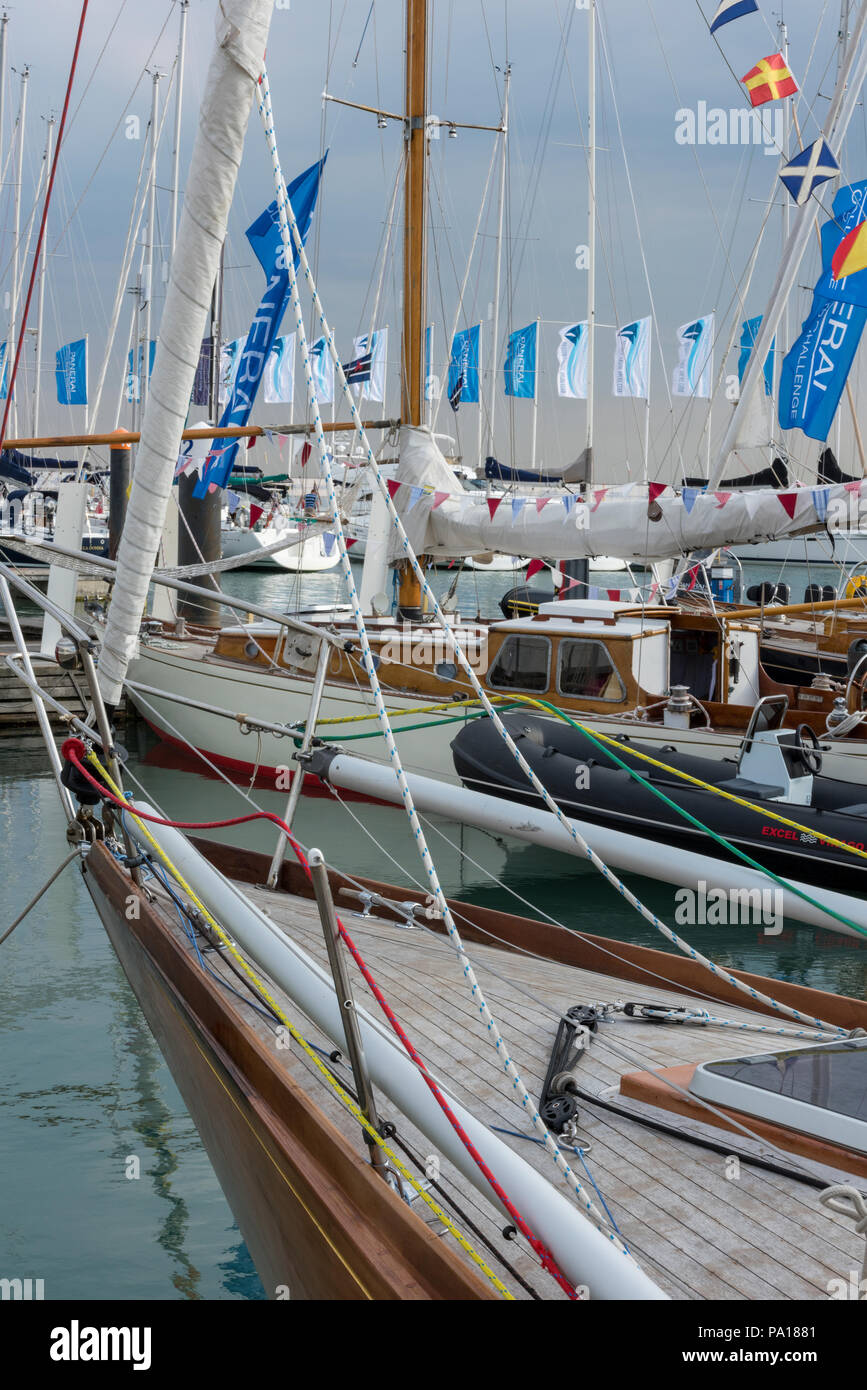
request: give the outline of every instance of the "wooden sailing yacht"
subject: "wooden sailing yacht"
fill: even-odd
[[[254,90],[258,89],[275,170],[287,262],[293,263],[286,201],[262,64],[271,0],[223,0],[127,519],[114,593],[96,672],[90,635],[71,617],[44,601],[69,637],[60,654],[88,681],[94,720],[70,725],[81,737],[47,748],[89,892],[190,1108],[270,1296],[352,1299],[509,1298],[824,1297],[860,1254],[861,1181],[867,1174],[867,1114],[849,1099],[852,1075],[863,1078],[867,1005],[719,968],[692,951],[681,959],[450,902],[443,895],[417,819],[412,832],[422,848],[430,892],[413,893],[355,879],[298,846],[282,818],[274,889],[261,889],[265,861],[221,846],[192,843],[167,816],[128,796],[109,720],[128,666],[155,560],[210,288]],[[408,69],[422,67],[425,0],[408,0]],[[825,1106],[771,1094],[781,1066]],[[786,1051],[744,1058],[744,1033],[784,1038]],[[44,717],[45,696],[33,680],[22,644],[16,666]],[[735,1149],[742,1180],[729,1183],[718,1159]],[[347,929],[336,917],[334,899],[364,912]],[[747,1096],[740,1073],[752,1061],[767,1065]],[[8,585],[23,582],[3,566],[0,595],[14,624]],[[391,733],[372,659],[368,670],[387,737]],[[282,863],[287,843],[298,856],[298,867]],[[349,955],[362,974],[350,980]]]

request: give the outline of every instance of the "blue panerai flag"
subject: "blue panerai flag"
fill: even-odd
[[[524,399],[535,399],[537,386],[537,354],[539,325],[537,321],[526,327],[515,331],[509,337],[504,371],[506,396]]]
[[[827,299],[867,306],[867,271],[862,271],[834,280],[832,270],[832,263],[835,253],[843,240],[867,218],[867,180],[839,188],[834,200],[832,218],[821,227],[822,259],[823,272],[814,291]]]
[[[86,405],[88,401],[87,390],[87,337],[62,346],[56,353],[56,369],[57,399],[59,404],[68,405]]]
[[[743,322],[740,343],[740,353],[738,363],[738,371],[739,383],[742,384],[753,348],[759,332],[763,316],[759,315]],[[775,349],[776,339],[774,339],[764,365],[765,395],[770,396],[773,392]]]
[[[265,294],[250,328],[240,360],[230,398],[219,420],[220,428],[247,424],[269,356],[291,296],[276,200],[256,220],[247,230],[247,238],[266,276],[267,282]],[[309,233],[326,156],[308,169],[292,182],[287,191],[303,245]],[[206,496],[213,486],[225,487],[231,474],[238,448],[238,439],[232,439],[228,446],[214,443],[200,470],[193,494],[198,498]],[[296,251],[293,258],[297,270],[298,256]]]
[[[803,325],[801,334],[784,360],[780,380],[779,403],[779,421],[782,429],[798,428],[811,439],[826,441],[867,320],[867,307],[834,301],[815,293],[810,315]]]
[[[480,325],[476,325],[456,334],[453,340],[449,368],[447,392],[452,408],[456,410],[461,403],[479,403],[480,339]]]
[[[633,397],[647,399],[649,386],[651,318],[647,317],[623,326],[618,330],[615,345],[613,392],[615,397]]]
[[[798,206],[805,204],[809,199],[815,188],[835,177],[840,172],[840,168],[824,138],[819,138],[789,161],[780,171],[779,177]]]
[[[718,7],[710,26],[711,35],[719,28],[731,21],[750,13],[758,12],[758,0],[722,0]]]

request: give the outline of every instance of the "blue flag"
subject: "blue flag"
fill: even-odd
[[[739,382],[742,384],[753,348],[759,332],[762,320],[762,315],[746,320],[742,326],[738,367]],[[771,348],[765,361],[764,368],[765,393],[768,397],[773,394],[775,347],[776,339],[774,338]]]
[[[807,202],[816,187],[833,178],[840,172],[840,168],[824,138],[819,138],[789,161],[781,170],[779,176],[797,205],[801,206]]]
[[[133,350],[128,351],[127,382],[127,402],[140,401],[140,385],[144,356],[144,344],[140,343],[138,347],[137,364],[136,368],[133,367]],[[149,340],[148,380],[152,374],[155,358],[156,340]]]
[[[454,410],[462,403],[479,403],[480,337],[480,325],[476,325],[464,331],[457,333],[453,339],[448,378],[448,396]]]
[[[826,440],[867,320],[867,308],[828,299],[816,293],[810,315],[803,325],[801,334],[784,360],[780,379],[779,422],[782,429],[799,428],[810,438],[820,441]]]
[[[56,354],[56,378],[58,403],[66,405],[87,405],[87,339],[83,338],[60,347]]]
[[[536,374],[538,335],[538,321],[530,325],[514,332],[509,336],[505,366],[505,395],[525,399],[536,399]]]
[[[219,422],[219,427],[244,426],[248,421],[268,359],[291,295],[277,206],[274,201],[247,230],[247,238],[266,276],[267,284],[265,294],[250,328],[240,360],[231,394]],[[306,240],[312,220],[325,158],[294,179],[287,190],[303,245]],[[237,439],[232,439],[227,447],[215,442],[203,464],[194,491],[194,497],[205,497],[213,486],[225,487],[231,474],[239,445]],[[298,256],[296,251],[293,261],[297,270]]]
[[[823,273],[816,286],[816,293],[829,299],[867,306],[867,270],[843,278],[838,281],[833,279],[831,266],[834,255],[839,245],[867,216],[867,180],[856,184],[846,185],[838,190],[833,203],[833,216],[821,229]]]
[[[719,28],[725,24],[744,15],[758,11],[758,5],[757,0],[722,0],[718,7],[710,26],[711,35]]]
[[[5,400],[7,396],[7,344],[5,340],[0,343],[0,400]]]

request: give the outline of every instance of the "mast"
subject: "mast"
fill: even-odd
[[[154,253],[156,193],[157,129],[159,72],[155,70],[152,75],[151,142],[151,153],[147,240],[147,276],[144,307],[143,344],[140,363],[140,381],[141,414],[143,420],[148,391],[150,370],[150,352],[152,305],[154,290]]]
[[[428,0],[406,0],[406,82],[405,129],[406,151],[404,223],[404,306],[402,400],[401,416],[404,424],[423,425],[424,332],[426,320],[428,141],[427,120],[427,60]]]
[[[47,236],[43,238],[41,251],[37,308],[35,379],[33,413],[33,434],[39,436],[39,417],[40,401],[42,336],[47,256]],[[53,136],[54,116],[48,118],[44,165],[46,173],[46,184],[51,163]]]
[[[587,357],[587,425],[586,448],[586,485],[589,492],[592,480],[592,459],[594,440],[595,323],[596,312],[595,303],[596,219],[596,29],[597,23],[596,0],[589,0],[588,79],[588,258],[587,325],[588,340]]]
[[[18,142],[15,180],[11,309],[6,358],[6,371],[7,391],[11,388],[11,370],[16,348],[20,251],[20,229],[23,171],[24,135],[29,68],[26,64],[21,74],[21,96],[18,120]],[[11,408],[12,412],[13,430],[17,419],[17,412],[13,398]]]
[[[759,389],[763,389],[763,367],[779,327],[785,307],[794,284],[818,215],[819,203],[814,199],[810,199],[796,211],[774,287],[750,356],[739,399],[726,430],[708,482],[708,491],[714,491],[719,485],[730,454],[736,446],[741,425]],[[839,75],[822,134],[835,158],[839,161],[841,148],[867,73],[867,44],[860,53],[867,23],[867,3],[863,3]]]
[[[507,64],[504,75],[504,93],[502,115],[502,144],[498,204],[498,227],[492,327],[491,362],[491,380],[489,402],[488,453],[494,455],[494,428],[496,404],[498,392],[497,372],[499,343],[499,320],[502,267],[502,249],[504,222],[506,175],[508,158],[508,119],[511,67]]]
[[[6,87],[6,56],[7,28],[9,20],[7,12],[4,8],[0,21],[0,154],[2,154],[5,125]]]
[[[179,192],[179,159],[181,127],[184,68],[186,40],[186,29],[189,6],[189,0],[180,0],[180,30],[177,61],[173,150],[172,194],[170,220],[170,257],[174,256],[177,231]]]

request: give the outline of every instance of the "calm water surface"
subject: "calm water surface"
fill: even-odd
[[[0,1046],[3,1058],[0,1110],[0,1277],[44,1278],[46,1298],[257,1299],[265,1295],[187,1112],[79,878],[71,867],[0,950]],[[472,902],[529,914],[548,913],[572,928],[659,946],[664,944],[593,871],[566,857],[438,821],[429,838],[447,891]],[[0,753],[0,931],[9,924],[67,851],[62,813],[42,756],[4,751]],[[758,926],[689,928],[690,940],[721,963],[861,997],[867,996],[867,948],[812,929],[788,925],[780,938],[764,936]],[[345,807],[328,798],[303,798],[295,825],[300,838],[349,871],[399,883],[419,881],[419,866],[402,814],[388,808]],[[131,736],[130,766],[151,797],[181,819],[219,819],[245,810],[238,790],[167,757],[149,736]],[[284,607],[298,600],[296,580],[247,572],[226,579],[233,593]],[[493,613],[509,576],[462,576],[459,591],[462,613]],[[211,835],[271,853],[274,828],[252,825]],[[666,920],[673,920],[673,889],[636,878],[635,888]],[[326,601],[337,594],[339,580],[331,574],[304,579],[303,601]],[[281,810],[286,796],[256,788],[255,799],[266,809]],[[140,1178],[127,1177],[131,1156],[140,1159]],[[452,581],[447,572],[436,579],[441,592]]]

